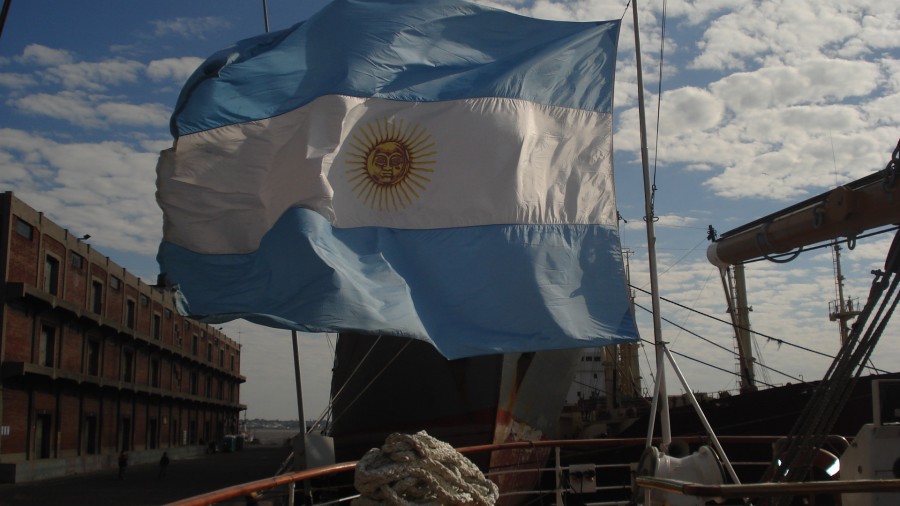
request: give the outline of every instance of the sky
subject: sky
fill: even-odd
[[[734,390],[737,386],[731,329],[700,314],[728,318],[719,271],[706,260],[708,225],[720,233],[884,168],[900,138],[900,4],[895,0],[639,1],[639,17],[655,221],[663,335],[693,391]],[[162,213],[155,201],[155,167],[160,151],[173,145],[167,124],[183,82],[209,54],[266,30],[262,0],[219,0],[212,2],[157,0],[153,2],[13,0],[0,40],[0,189],[10,191],[76,235],[91,234],[90,244],[147,282],[155,282],[159,270],[154,257],[162,237]],[[828,320],[829,302],[836,298],[833,255],[829,247],[806,252],[790,263],[754,262],[746,270],[752,329],[783,342],[757,337],[758,360],[772,369],[757,374],[770,384],[821,378],[831,360],[797,347],[834,355],[839,345],[838,325]],[[489,2],[494,6],[545,19],[597,20],[622,18],[615,93],[614,160],[622,245],[627,250],[637,305],[650,309],[647,242],[638,122],[634,29],[625,0]],[[241,402],[247,405],[247,418],[294,419],[298,417],[290,332],[238,321],[224,324],[224,331],[243,346]],[[317,418],[327,407],[334,335],[299,335],[304,418]],[[846,295],[864,301],[875,269],[881,268],[893,234],[880,234],[840,251]],[[269,30],[285,29],[324,6],[325,0],[268,0]],[[872,362],[881,370],[898,371],[900,344],[895,323],[880,342]],[[652,392],[653,347],[642,346],[643,387]],[[637,316],[642,339],[653,340],[652,319],[639,306]],[[683,390],[667,371],[669,394]],[[713,348],[694,334],[720,345]],[[682,356],[696,357],[713,368]]]

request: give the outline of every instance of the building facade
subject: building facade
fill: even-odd
[[[240,373],[240,345],[212,327],[178,315],[173,293],[143,281],[92,248],[89,243],[52,222],[9,192],[0,194],[0,266],[3,276],[3,307],[0,316],[0,483],[27,481],[114,467],[119,451],[129,451],[130,463],[156,461],[164,450],[175,456],[205,451],[207,445],[239,430],[239,385],[246,380]]]

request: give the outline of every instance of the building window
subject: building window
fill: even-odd
[[[195,370],[190,373],[190,392],[193,396],[198,394],[198,374]]]
[[[89,339],[86,348],[86,374],[94,376],[98,376],[100,372],[100,342],[96,339]]]
[[[126,382],[133,382],[134,374],[134,354],[132,350],[127,349],[123,351],[122,370],[122,374],[121,379]]]
[[[151,418],[148,420],[147,431],[147,444],[150,449],[156,449],[158,445],[158,423],[156,418]]]
[[[225,353],[224,349],[220,349],[219,352],[219,367],[224,367],[224,361]]]
[[[140,303],[142,307],[147,307],[149,304],[149,299],[146,295],[142,294],[140,294],[139,299],[140,299]]]
[[[103,286],[101,282],[96,280],[92,282],[91,288],[92,298],[92,311],[97,314],[102,314]]]
[[[180,438],[179,423],[179,419],[172,419],[170,424],[170,446],[179,446],[184,444]]]
[[[35,445],[34,450],[37,458],[44,459],[51,457],[52,439],[53,430],[52,425],[52,416],[48,413],[38,413],[35,418]]]
[[[72,267],[77,270],[83,269],[84,265],[84,257],[78,254],[73,252],[72,255]]]
[[[166,320],[171,320],[173,315],[171,310],[167,308],[165,309],[164,310],[164,315]]]
[[[152,319],[152,327],[151,331],[152,335],[155,340],[160,340],[161,334],[161,315],[155,312]]]
[[[199,340],[198,336],[196,334],[192,335],[192,342],[191,349],[192,353],[194,356],[198,355],[199,351]]]
[[[51,255],[47,255],[45,258],[44,275],[44,290],[52,295],[58,295],[59,287],[59,260]]]
[[[127,328],[131,329],[135,329],[135,313],[136,309],[134,300],[129,299],[126,303],[126,324]]]
[[[121,451],[127,451],[131,450],[132,434],[132,420],[128,417],[120,417],[119,442],[119,447]]]
[[[230,356],[230,370],[233,372],[235,369],[235,355],[232,353]]]
[[[174,327],[174,342],[176,346],[181,346],[182,342],[180,330],[180,326],[176,325]]]
[[[98,453],[98,439],[97,435],[98,425],[97,415],[91,414],[84,417],[84,428],[83,432],[84,448],[86,454],[91,455]]]
[[[159,359],[155,357],[151,357],[150,362],[150,386],[158,388],[160,385],[160,364]]]
[[[116,291],[120,290],[121,286],[121,281],[118,277],[114,276],[110,276],[110,288]]]
[[[20,218],[16,217],[16,232],[21,236],[25,238],[29,241],[33,239],[34,231],[33,226],[28,223]]]
[[[56,328],[47,325],[43,325],[41,331],[38,361],[39,364],[47,367],[53,367],[55,362],[56,336]]]
[[[213,398],[212,385],[212,377],[208,374],[205,379],[205,396],[208,398]]]
[[[213,347],[212,343],[207,343],[207,360],[208,362],[212,362],[213,358]]]

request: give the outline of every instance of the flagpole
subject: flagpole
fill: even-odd
[[[293,447],[294,453],[294,470],[297,471],[305,470],[307,466],[306,457],[306,425],[303,404],[298,339],[297,331],[291,330],[295,376],[295,385],[300,431],[295,439]],[[269,33],[269,24],[267,8],[267,0],[262,0],[265,28],[265,32]],[[308,481],[306,485],[308,489]]]
[[[648,250],[651,290],[654,337],[656,356],[656,396],[658,400],[660,419],[660,426],[662,433],[662,450],[668,448],[672,439],[669,412],[669,406],[665,383],[665,364],[664,343],[662,339],[658,279],[656,262],[654,220],[649,170],[643,84],[638,15],[637,0],[632,0],[632,4],[636,57],[641,154],[643,173],[645,201],[645,216],[648,245]],[[652,434],[648,434],[648,443],[652,438]],[[650,414],[655,417],[655,413]]]
[[[305,440],[306,428],[302,395],[300,366],[299,359],[298,339],[297,332],[292,330],[292,338],[294,361],[295,379],[297,403],[300,428],[299,442],[295,443],[294,470],[304,470],[306,467]],[[298,449],[304,450],[298,454]]]

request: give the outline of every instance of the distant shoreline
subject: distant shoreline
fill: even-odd
[[[299,432],[299,429],[271,429],[261,428],[259,429],[248,429],[248,432],[253,435],[254,439],[253,445],[282,446],[289,446],[289,440]]]

